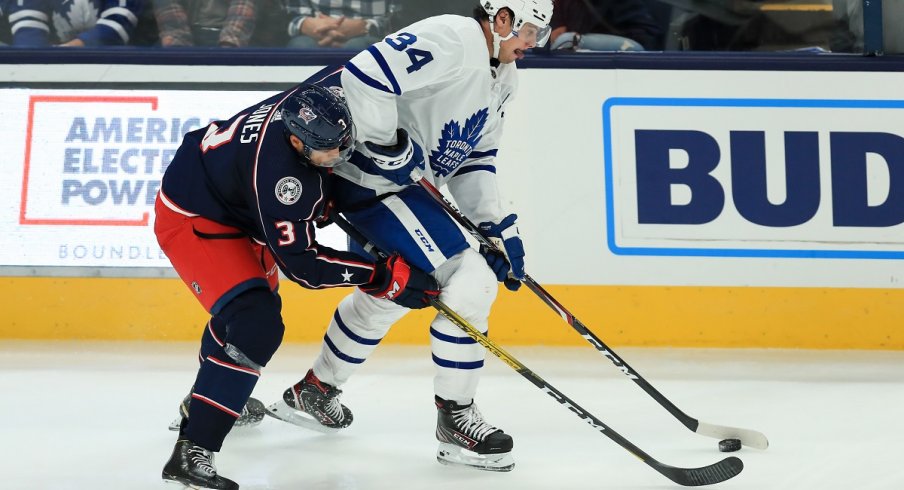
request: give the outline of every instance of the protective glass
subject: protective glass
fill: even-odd
[[[523,41],[538,47],[544,47],[550,37],[551,29],[549,25],[541,27],[529,22],[525,22],[518,29],[513,30],[513,34]]]

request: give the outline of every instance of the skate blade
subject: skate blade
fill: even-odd
[[[267,407],[267,415],[303,428],[326,434],[335,434],[343,429],[326,427],[312,417],[305,413],[294,409],[281,400]]]
[[[445,443],[440,443],[437,453],[437,461],[444,465],[465,467],[477,469],[485,471],[506,472],[511,471],[514,467],[515,463],[510,453],[486,454],[479,454],[451,444]]]
[[[181,481],[173,479],[168,479],[164,478],[163,481],[166,484],[166,488],[180,488],[186,490],[208,490],[213,487],[194,485],[196,484],[184,483]]]

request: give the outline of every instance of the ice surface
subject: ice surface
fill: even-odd
[[[233,430],[216,460],[220,473],[240,483],[242,489],[342,490],[395,489],[471,490],[582,489],[650,489],[679,488],[595,430],[489,354],[477,401],[487,419],[515,437],[515,470],[502,474],[447,467],[435,462],[435,410],[432,398],[432,367],[428,347],[382,345],[345,387],[342,401],[353,409],[356,421],[345,433],[325,436],[267,418],[258,428]],[[904,352],[654,349],[616,348],[616,352],[677,406],[700,421],[759,430],[770,438],[770,448],[764,451],[745,448],[735,454],[746,463],[741,475],[715,488],[763,490],[846,489],[904,489]],[[129,489],[171,488],[161,484],[160,472],[176,438],[167,428],[196,373],[196,343],[112,343],[0,341],[0,489]],[[703,466],[724,458],[716,440],[692,434],[590,346],[567,348],[507,347],[512,354],[554,386],[658,460],[674,466]],[[267,404],[307,371],[320,346],[285,344],[265,371],[253,394]]]

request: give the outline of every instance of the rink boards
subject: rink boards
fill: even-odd
[[[554,286],[547,287],[550,293],[563,304],[595,334],[609,345],[658,346],[815,348],[820,349],[904,349],[904,334],[899,324],[904,312],[904,292],[890,289],[621,286]],[[0,338],[19,339],[197,340],[207,317],[180,280],[141,278],[76,278],[0,277],[0,292],[7,302],[0,328]],[[584,341],[570,326],[525,288],[515,294],[501,288],[491,317],[490,335],[503,345],[586,345]],[[281,286],[287,342],[317,342],[322,338],[337,303],[349,291],[338,289],[309,292],[285,280]],[[388,333],[385,343],[424,344],[429,342],[428,324],[434,314],[432,309],[411,312]]]
[[[531,275],[607,343],[620,345],[904,349],[899,319],[904,317],[904,122],[900,71],[857,71],[838,61],[836,68],[799,63],[798,68],[736,65],[730,70],[707,64],[679,69],[630,56],[600,59],[600,68],[555,69],[539,67],[522,70],[519,94],[506,113],[506,129],[496,166],[505,203],[519,215]],[[8,79],[41,82],[35,87],[0,88],[4,175],[0,188],[0,269],[6,321],[0,322],[0,338],[194,340],[205,317],[184,286],[174,278],[152,235],[152,202],[162,173],[185,132],[227,116],[312,73],[318,67],[223,67],[221,78],[237,82],[236,88],[215,84],[217,67],[178,67],[68,66],[75,75],[70,85],[51,82],[60,79],[46,66],[29,66],[3,73]],[[505,344],[577,345],[584,341],[529,291],[501,291],[492,316],[491,334]],[[282,286],[288,341],[318,341],[343,291],[307,291],[287,282]],[[427,343],[428,312],[415,312],[394,328],[387,342]],[[342,234],[332,229],[319,235],[328,245],[342,247]],[[166,78],[159,86],[128,85],[155,76]],[[249,83],[260,78],[267,69],[267,90]]]

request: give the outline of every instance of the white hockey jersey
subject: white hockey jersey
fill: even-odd
[[[443,15],[425,19],[394,33],[355,56],[346,65],[341,76],[342,86],[356,126],[359,152],[365,153],[364,140],[388,146],[395,143],[396,128],[404,128],[413,140],[422,146],[427,164],[427,177],[438,187],[447,184],[461,210],[474,222],[498,221],[503,215],[496,182],[494,161],[501,136],[505,106],[510,102],[517,87],[517,75],[514,63],[491,68],[487,44],[479,23],[470,17]],[[402,188],[384,178],[363,172],[353,164],[345,163],[334,169],[338,175],[379,193],[396,191]]]

